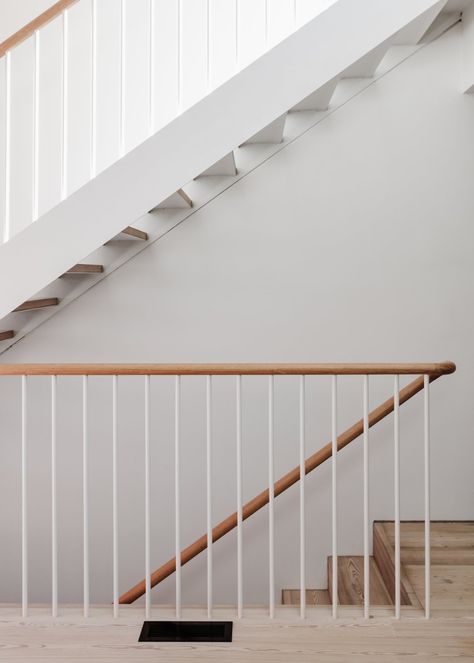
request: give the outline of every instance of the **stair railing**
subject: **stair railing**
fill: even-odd
[[[423,426],[425,559],[425,616],[430,618],[430,383],[440,377],[455,372],[455,366],[452,362],[417,364],[41,364],[0,364],[0,376],[21,376],[21,505],[21,593],[22,615],[28,615],[29,600],[28,539],[28,449],[34,438],[34,431],[28,429],[29,383],[39,376],[50,376],[51,430],[51,609],[54,619],[58,614],[58,508],[57,485],[58,409],[58,376],[82,376],[82,388],[83,610],[87,618],[90,610],[89,499],[89,376],[111,376],[112,405],[112,600],[114,617],[118,617],[120,604],[132,602],[145,594],[145,615],[148,620],[151,614],[151,588],[175,573],[175,611],[177,620],[182,617],[182,566],[207,549],[207,616],[212,619],[214,606],[212,545],[233,529],[237,528],[237,585],[236,616],[241,618],[244,610],[242,537],[244,521],[267,504],[269,530],[267,567],[269,588],[268,611],[270,619],[276,615],[275,584],[274,499],[299,481],[300,617],[306,618],[306,563],[305,476],[331,458],[331,478],[332,568],[337,570],[338,544],[338,494],[337,453],[362,435],[363,445],[364,618],[370,617],[369,536],[370,519],[369,502],[369,429],[393,412],[395,559],[395,617],[400,618],[400,446],[399,407],[423,390]],[[145,579],[121,595],[119,594],[119,452],[118,441],[119,403],[118,397],[119,381],[123,376],[142,376],[144,392],[144,437],[143,442],[145,535],[144,539]],[[152,573],[151,565],[151,482],[151,448],[155,441],[151,426],[151,415],[154,405],[151,393],[151,376],[174,376],[174,431],[173,435],[175,556]],[[206,533],[181,551],[183,517],[181,503],[182,479],[181,474],[182,382],[190,376],[203,376],[205,381],[206,461]],[[213,431],[213,394],[220,376],[235,376],[235,433],[236,511],[217,525],[213,526],[212,450],[215,442]],[[242,455],[242,404],[243,376],[265,376],[267,380],[267,488],[244,505],[242,497],[243,460]],[[274,477],[275,403],[275,379],[279,376],[298,376],[299,423],[298,443],[299,465],[276,481]],[[331,441],[306,459],[307,436],[306,431],[307,407],[306,388],[308,376],[331,376]],[[338,432],[339,411],[338,380],[343,376],[362,376],[362,419],[342,433]],[[381,375],[393,375],[393,396],[371,411],[369,407],[369,381]],[[332,617],[338,617],[338,572],[332,572]],[[417,375],[416,379],[400,389],[400,376]],[[138,545],[137,556],[144,549]]]

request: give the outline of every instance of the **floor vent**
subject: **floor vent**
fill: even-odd
[[[230,621],[145,621],[140,634],[139,642],[232,642],[232,631],[233,623]]]

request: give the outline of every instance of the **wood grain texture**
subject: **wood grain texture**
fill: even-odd
[[[351,375],[428,374],[431,382],[441,376],[455,371],[455,365],[451,362],[425,364],[279,364],[271,363],[265,364],[247,363],[227,364],[4,364],[0,366],[0,375],[154,375],[335,375]],[[400,399],[404,402],[423,389],[423,378],[418,378],[400,391]],[[372,425],[393,411],[393,398],[387,400],[372,413]],[[362,422],[358,422],[351,430],[355,428],[359,429]]]
[[[328,443],[305,461],[305,474],[309,473],[332,456],[332,443]],[[364,424],[362,418],[338,437],[337,446],[339,451],[363,434]],[[207,535],[204,534],[181,552],[181,565],[184,565],[207,548]],[[243,506],[243,519],[245,520],[267,504],[269,500],[269,492],[267,488]],[[299,481],[300,475],[300,469],[298,465],[277,481],[274,485],[274,495],[277,496]],[[394,402],[393,396],[369,413],[368,422],[371,427],[393,412]],[[237,526],[237,513],[235,512],[214,527],[212,533],[212,541],[217,541]],[[173,557],[151,574],[151,587],[155,586],[176,571],[176,559]],[[424,388],[424,378],[420,376],[399,392],[400,406]],[[145,580],[142,580],[120,597],[120,603],[131,603],[141,597],[145,592]],[[430,376],[430,381],[437,379],[438,375]]]
[[[8,331],[4,331],[0,332],[0,341],[6,340],[14,337],[14,331],[12,330],[6,330]]]
[[[357,605],[362,606],[364,603],[364,560],[363,556],[338,556],[338,603],[341,605]],[[393,605],[393,602],[373,557],[371,555],[369,565],[370,587],[370,602],[371,606],[382,605]],[[332,576],[333,570],[332,561],[332,557],[328,557],[328,588],[332,588]],[[329,590],[330,599],[332,603],[331,591]]]
[[[93,264],[79,263],[70,268],[65,274],[88,274],[103,273],[104,269],[104,266],[99,264]]]
[[[50,298],[45,298],[28,300],[16,308],[13,312],[17,312],[38,309],[53,306],[57,306],[59,303],[59,299],[55,297]]]
[[[136,228],[129,226],[122,231],[123,234],[142,240],[147,241],[148,239],[148,234],[145,232]]]
[[[104,663],[153,661],[206,663],[210,662],[223,663],[349,663],[405,663],[410,660],[419,663],[474,662],[474,633],[472,619],[444,617],[426,620],[417,611],[399,621],[392,619],[393,608],[374,610],[374,618],[363,621],[360,608],[340,608],[341,619],[335,622],[331,619],[329,606],[307,608],[308,618],[302,622],[295,607],[276,608],[276,618],[270,621],[264,609],[246,609],[242,620],[235,620],[235,610],[215,609],[215,619],[234,619],[233,643],[137,643],[138,636],[144,616],[143,608],[121,609],[119,619],[112,619],[110,607],[99,612],[92,607],[90,619],[84,621],[76,608],[75,613],[61,608],[59,618],[53,623],[46,610],[42,620],[33,614],[25,620],[9,617],[0,610],[2,629],[0,660],[15,663],[38,661],[65,663]],[[206,619],[205,610],[183,610],[184,619]],[[152,619],[168,619],[173,613],[154,607],[152,611]]]
[[[79,1],[77,0],[60,0],[8,38],[0,44],[0,58],[8,51],[21,43],[34,34],[35,31],[43,27],[62,13],[68,8]]]
[[[384,523],[378,522],[374,522],[373,529],[373,555],[393,603],[395,603],[395,559],[394,544],[388,537],[384,527]],[[401,605],[419,605],[417,596],[401,564],[400,575],[400,601]]]
[[[331,603],[329,593],[327,589],[306,589],[306,606],[325,605],[330,605]],[[282,605],[289,605],[300,606],[300,589],[282,589]]]

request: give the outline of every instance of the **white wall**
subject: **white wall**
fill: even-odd
[[[460,31],[457,27],[395,69],[228,190],[3,355],[2,362],[375,361],[457,361],[458,371],[432,386],[432,445],[433,517],[437,519],[472,519],[473,489],[472,341],[474,329],[472,256],[474,99],[459,93]],[[143,381],[129,378],[121,381],[120,448],[120,589],[124,590],[143,576]],[[80,381],[69,377],[59,382],[60,600],[81,600]],[[111,452],[110,379],[91,379],[91,417],[92,601],[111,601]],[[49,397],[47,379],[30,379],[30,446],[31,600],[49,600]],[[1,381],[2,461],[0,465],[0,501],[11,506],[2,510],[4,588],[2,600],[19,600],[19,380],[4,377]],[[153,565],[164,562],[173,553],[172,458],[173,423],[171,379],[153,379]],[[183,384],[182,542],[184,546],[205,531],[204,452],[204,380],[190,377]],[[231,378],[215,380],[214,463],[215,521],[235,510],[234,392]],[[266,384],[257,378],[244,381],[244,499],[266,487]],[[325,559],[330,550],[330,467],[319,468],[308,480],[308,586],[326,586]],[[421,397],[402,409],[402,518],[423,518]],[[359,441],[340,455],[340,519],[341,553],[362,553],[362,479],[361,446]],[[276,588],[298,586],[298,493],[296,487],[276,502]],[[392,519],[392,423],[387,420],[374,429],[371,439],[371,519]],[[297,382],[279,377],[276,386],[276,476],[297,464]],[[267,511],[245,524],[245,602],[265,603],[267,594]],[[308,452],[318,449],[330,436],[329,379],[308,380]],[[235,601],[235,536],[215,546],[216,602]],[[340,381],[340,429],[352,423],[361,413],[361,380],[353,378]],[[184,571],[184,601],[204,600],[205,556]],[[391,393],[391,379],[374,380],[370,396],[374,405]],[[154,597],[158,601],[172,602],[174,586],[170,579]]]

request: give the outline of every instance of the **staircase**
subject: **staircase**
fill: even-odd
[[[431,573],[432,607],[442,609],[461,609],[465,615],[474,609],[474,521],[436,521],[431,523]],[[400,526],[401,540],[401,605],[424,609],[424,521],[403,521]],[[370,558],[370,604],[376,606],[394,606],[395,542],[393,521],[374,521],[373,526],[373,554]],[[364,582],[363,557],[359,555],[338,556],[338,600],[340,605],[364,606]],[[328,556],[328,589],[308,589],[306,593],[307,605],[326,605],[332,602],[331,590],[332,582],[332,558]],[[300,605],[300,590],[284,589],[282,593],[282,605]]]
[[[341,105],[370,83],[374,76],[382,75],[414,51],[422,38],[432,39],[459,19],[459,13],[439,15],[445,4],[443,0],[421,0],[400,2],[363,0],[355,14],[351,0],[339,0],[182,113],[98,175],[91,166],[91,179],[79,190],[68,195],[53,208],[0,246],[0,279],[11,284],[0,300],[0,353],[38,325],[186,218],[325,116],[331,103]]]

